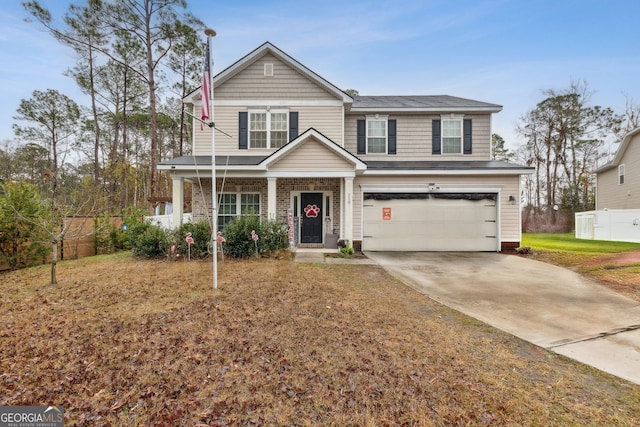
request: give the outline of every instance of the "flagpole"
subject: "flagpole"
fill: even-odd
[[[212,37],[216,37],[216,32],[210,28],[204,29],[207,37],[207,57],[209,73],[209,89],[210,93],[209,102],[209,111],[210,121],[208,125],[211,131],[211,151],[212,183],[212,224],[213,228],[212,233],[213,261],[213,290],[217,289],[218,285],[217,268],[217,207],[216,182],[215,147],[215,127],[213,101],[214,95],[212,66],[211,62],[213,55],[210,42]]]

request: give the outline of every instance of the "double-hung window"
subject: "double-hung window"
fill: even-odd
[[[387,117],[382,117],[378,116],[376,117],[367,117],[366,124],[367,124],[366,133],[366,138],[367,154],[387,154],[387,138],[388,134],[387,123]]]
[[[442,118],[442,154],[462,154],[462,148],[463,122],[462,118]]]
[[[222,231],[228,223],[232,221],[235,218],[241,216],[259,216],[260,212],[260,193],[224,193],[220,195],[220,200],[218,218],[218,229]]]
[[[620,185],[624,184],[625,180],[625,168],[624,164],[622,164],[618,166],[618,181],[619,185]]]
[[[282,110],[253,110],[249,112],[249,148],[279,148],[283,146],[288,142],[289,120],[289,116],[288,111]]]

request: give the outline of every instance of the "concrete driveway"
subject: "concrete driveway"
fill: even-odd
[[[367,256],[403,282],[436,301],[530,342],[640,385],[640,304],[616,293],[567,269],[515,256],[495,253],[381,252],[366,252]]]

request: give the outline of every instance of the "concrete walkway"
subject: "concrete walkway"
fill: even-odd
[[[380,265],[392,275],[427,296],[454,309],[532,343],[640,385],[640,304],[567,269],[520,257],[495,253],[385,252],[367,252],[368,260],[359,260],[323,257],[322,252],[300,252],[295,255],[296,262],[341,263],[371,263]]]
[[[368,258],[351,258],[329,257],[325,256],[325,253],[336,252],[335,250],[313,249],[297,249],[294,258],[295,262],[317,263],[334,264],[350,264],[373,265],[377,265],[377,262]]]

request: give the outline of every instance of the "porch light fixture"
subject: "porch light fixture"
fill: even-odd
[[[513,195],[509,195],[508,197],[508,201],[509,201],[511,205],[515,205],[515,197]]]

